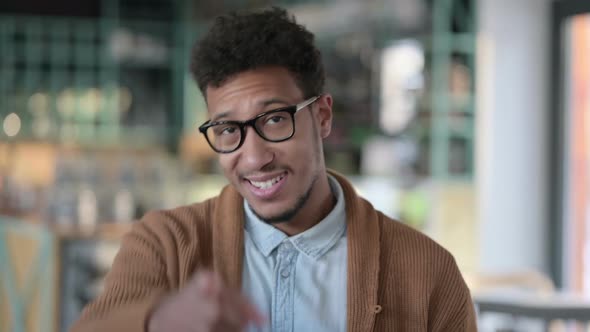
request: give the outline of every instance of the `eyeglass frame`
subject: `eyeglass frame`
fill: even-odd
[[[212,122],[209,120],[202,124],[198,129],[205,137],[209,145],[216,153],[225,154],[231,153],[237,151],[244,143],[246,135],[246,127],[249,126],[253,128],[257,135],[266,141],[276,143],[287,141],[293,137],[296,131],[295,118],[295,114],[301,110],[311,105],[322,97],[322,93],[297,104],[279,108],[261,113],[250,119],[243,121],[231,120],[227,120]],[[287,112],[291,115],[291,119],[293,128],[291,133],[288,137],[277,140],[273,140],[269,139],[262,134],[256,126],[255,124],[258,119],[273,113],[277,113],[279,112]],[[240,140],[235,149],[225,151],[216,149],[210,140],[206,132],[211,127],[225,124],[230,124],[237,125],[240,130]]]

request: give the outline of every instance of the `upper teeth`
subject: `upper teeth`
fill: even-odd
[[[256,187],[262,189],[267,189],[271,187],[271,186],[275,184],[283,178],[283,175],[281,175],[269,180],[260,182],[251,180],[250,183]]]

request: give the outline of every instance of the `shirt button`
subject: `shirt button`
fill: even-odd
[[[285,241],[284,243],[283,241],[282,247],[283,251],[287,252],[292,250],[293,248],[293,246],[291,242],[289,241]]]
[[[290,276],[290,272],[289,269],[285,268],[283,270],[282,268],[281,275],[284,278],[286,278]]]
[[[376,314],[380,313],[382,310],[382,306],[380,305],[374,305],[373,308],[373,312]]]

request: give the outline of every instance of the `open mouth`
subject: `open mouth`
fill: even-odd
[[[287,179],[287,171],[279,174],[272,177],[258,177],[256,181],[251,178],[244,178],[245,182],[248,184],[249,190],[256,198],[267,200],[277,196]]]
[[[285,177],[285,173],[283,173],[271,179],[264,181],[258,181],[248,180],[254,187],[265,190],[270,188],[281,180]]]

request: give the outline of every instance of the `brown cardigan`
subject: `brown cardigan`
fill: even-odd
[[[341,184],[346,202],[348,254],[347,303],[347,331],[476,331],[476,320],[469,291],[451,255],[429,238],[417,231],[385,216],[356,194],[350,183],[340,175],[332,173]],[[197,269],[212,268],[219,273],[228,285],[239,288],[241,284],[244,237],[244,215],[242,197],[230,186],[226,186],[219,196],[201,203],[166,211],[148,213],[123,240],[121,248],[106,279],[105,291],[85,309],[71,331],[76,332],[104,331],[115,332],[144,332],[150,312],[162,297],[172,291],[182,287]]]

